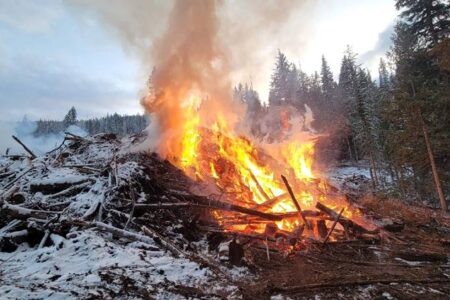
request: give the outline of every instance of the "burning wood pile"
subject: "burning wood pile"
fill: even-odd
[[[99,276],[94,289],[105,297],[130,296],[141,298],[163,294],[165,298],[180,295],[196,297],[242,298],[241,279],[253,281],[252,276],[269,276],[268,280],[277,282],[277,291],[292,293],[290,287],[280,288],[283,282],[294,284],[299,280],[297,264],[302,268],[312,268],[327,281],[326,270],[341,268],[332,264],[355,264],[359,269],[362,264],[379,266],[378,255],[374,262],[354,261],[342,255],[359,253],[367,257],[374,256],[367,247],[376,247],[381,237],[374,225],[369,224],[356,209],[347,203],[328,200],[339,197],[338,189],[317,179],[303,182],[280,176],[279,196],[274,196],[257,177],[257,173],[249,177],[255,184],[251,193],[269,194],[261,203],[249,202],[254,198],[244,198],[245,191],[238,193],[205,176],[194,181],[181,170],[157,155],[140,151],[145,143],[145,135],[119,139],[115,135],[103,134],[84,138],[67,133],[63,143],[45,155],[17,155],[0,158],[1,197],[0,224],[0,262],[5,272],[2,279],[6,288],[17,292],[14,297],[21,297],[20,291],[36,290],[38,284],[45,294],[34,294],[37,298],[47,296],[45,290],[82,295],[93,288],[89,285],[75,284],[88,278]],[[429,253],[428,247],[426,252],[414,252],[415,257],[437,257],[439,262],[446,256]],[[406,253],[402,247],[391,245],[399,257],[410,259],[412,253]],[[307,207],[301,188],[311,192],[314,201]],[[221,167],[217,161],[214,166],[217,177],[225,175],[228,167]],[[276,274],[278,265],[291,270],[271,278],[269,274]],[[276,205],[285,205],[291,208],[284,211],[275,210]],[[390,237],[386,241],[398,239],[383,231],[383,239]],[[404,268],[396,262],[388,261],[386,265]],[[267,287],[257,285],[257,292],[268,291]],[[37,269],[41,270],[40,277],[33,277]],[[354,280],[352,272],[344,282]],[[129,265],[120,261],[129,256]],[[83,265],[82,271],[73,273],[73,268],[79,269]],[[312,258],[314,266],[306,265]],[[391,231],[393,226],[382,226]],[[398,225],[394,231],[402,230]]]
[[[187,255],[186,249],[192,249],[192,242],[202,238],[206,232],[209,236],[210,250],[226,250],[227,254],[218,256],[240,266],[245,261],[244,248],[265,249],[269,260],[272,251],[288,254],[307,249],[308,245],[360,239],[377,240],[379,231],[366,227],[365,223],[355,222],[346,211],[352,209],[348,206],[339,209],[317,200],[313,209],[303,207],[298,197],[303,197],[304,193],[295,193],[293,189],[300,185],[290,183],[286,177],[280,176],[286,190],[277,187],[278,196],[269,195],[252,170],[247,171],[254,184],[241,194],[226,187],[224,182],[217,181],[213,187],[205,175],[202,179],[198,173],[196,182],[185,176],[183,172],[154,154],[134,153],[130,150],[139,146],[145,136],[130,137],[125,143],[112,134],[106,134],[85,138],[68,133],[62,144],[42,157],[38,157],[21,142],[30,156],[7,157],[3,162],[1,175],[2,181],[1,208],[1,247],[3,251],[13,251],[22,241],[33,241],[41,247],[57,242],[61,237],[70,236],[70,232],[78,228],[95,228],[122,238],[147,242],[149,237],[176,256]],[[304,181],[302,187],[314,192],[311,197],[337,197],[337,188],[318,180]],[[233,167],[223,158],[221,168],[218,161],[209,169],[218,178]],[[253,196],[257,193],[264,201],[260,203],[245,202],[245,195]],[[275,208],[281,205],[293,208],[278,212]],[[239,254],[229,252],[234,248]],[[240,182],[244,188],[248,186]]]

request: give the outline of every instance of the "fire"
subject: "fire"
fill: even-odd
[[[142,99],[142,103],[148,113],[153,114],[149,131],[151,147],[181,169],[189,176],[206,184],[212,183],[220,196],[220,201],[228,201],[235,205],[261,213],[276,215],[278,231],[301,231],[305,221],[297,211],[297,206],[316,214],[314,207],[319,200],[336,211],[347,206],[346,202],[328,192],[328,185],[314,168],[315,137],[310,127],[311,115],[308,107],[305,116],[300,116],[296,109],[273,108],[277,118],[268,118],[262,125],[271,129],[264,138],[257,140],[247,134],[241,117],[245,115],[245,105],[232,100],[231,93],[232,64],[227,47],[220,42],[220,26],[217,16],[218,1],[184,1],[180,0],[175,2],[167,29],[154,45],[153,57],[158,63],[152,76],[153,87]],[[272,222],[248,215],[237,217],[235,213],[216,210],[212,214],[225,230],[261,232],[276,226]],[[281,175],[288,179],[297,203],[290,196]],[[344,215],[354,217],[354,212],[346,208]]]
[[[186,103],[186,113],[190,118],[185,122],[183,130],[184,134],[182,136],[182,151],[180,159],[181,168],[186,169],[194,165],[196,160],[198,143],[200,142],[200,135],[198,131],[198,127],[200,123],[200,119],[198,115],[195,114],[196,108],[200,103],[200,99],[197,95],[192,95]]]
[[[215,120],[209,128],[205,123],[201,97],[193,93],[184,102],[184,117],[185,121],[179,134],[182,146],[173,149],[181,149],[179,153],[171,153],[168,157],[190,177],[207,182],[213,182],[228,201],[241,206],[273,214],[283,214],[297,211],[295,204],[287,192],[286,187],[280,177],[283,173],[288,177],[300,206],[304,210],[313,209],[317,201],[323,201],[336,209],[343,206],[328,200],[325,196],[326,183],[317,177],[313,169],[315,138],[302,139],[297,136],[290,136],[286,133],[293,128],[287,115],[282,115],[283,133],[284,142],[274,145],[278,151],[267,152],[259,145],[247,137],[236,134],[227,120],[219,111]],[[232,215],[225,212],[215,212],[214,215],[225,229],[237,231],[249,231],[263,232],[266,224],[234,224]],[[293,231],[301,225],[301,220],[295,214],[275,223],[280,230]]]
[[[297,179],[306,180],[310,179],[315,178],[312,171],[312,158],[314,154],[314,141],[309,141],[299,144],[293,143],[289,143],[287,151],[285,155],[289,165],[294,172]]]

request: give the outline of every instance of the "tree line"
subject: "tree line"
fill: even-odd
[[[358,56],[348,47],[343,56],[338,76],[334,76],[324,56],[320,71],[308,76],[300,67],[290,62],[282,52],[278,52],[271,80],[268,104],[264,106],[250,84],[238,85],[234,90],[234,97],[247,104],[248,112],[252,117],[251,131],[257,136],[261,131],[261,120],[270,112],[286,106],[293,107],[299,111],[304,111],[306,103],[313,110],[315,117],[314,126],[319,132],[327,133],[329,137],[319,140],[318,149],[320,159],[362,160],[368,159],[373,187],[381,190],[386,185],[384,181],[389,180],[393,193],[408,200],[437,199],[436,186],[436,176],[443,187],[444,195],[450,192],[450,33],[450,5],[447,1],[415,0],[397,0],[395,5],[400,12],[392,38],[392,45],[386,56],[387,60],[380,59],[378,75],[374,78],[370,72],[358,63]],[[435,173],[432,167],[432,159],[435,163]],[[278,122],[282,127],[282,117]]]
[[[62,121],[50,120],[40,120],[36,122],[36,128],[33,133],[34,136],[43,136],[53,134],[57,134],[68,129],[71,126],[76,126],[80,128],[90,135],[107,132],[110,133],[114,133],[120,135],[135,134],[140,132],[148,126],[148,118],[144,115],[137,114],[135,115],[120,115],[116,113],[99,118],[94,118],[82,120],[78,120],[76,110],[73,106],[65,116]]]

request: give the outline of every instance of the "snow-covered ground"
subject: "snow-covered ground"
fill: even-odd
[[[50,234],[51,243],[47,243],[42,247],[23,242],[14,251],[0,252],[0,299],[145,299],[149,298],[162,299],[184,299],[188,296],[197,295],[208,298],[239,297],[240,292],[233,282],[243,276],[240,268],[223,269],[224,277],[188,257],[175,257],[169,252],[164,251],[160,244],[148,237],[146,243],[128,241],[97,230],[73,227],[67,235]],[[132,147],[132,138],[104,141],[100,138],[77,148],[65,148],[53,156],[39,157],[31,162],[27,160],[13,161],[0,157],[0,171],[8,170],[13,174],[0,180],[0,196],[12,189],[17,189],[26,193],[26,202],[21,204],[10,203],[36,209],[41,207],[62,211],[60,218],[69,220],[73,218],[83,219],[95,212],[99,204],[103,210],[112,199],[106,192],[116,189],[118,185],[127,185],[131,178],[142,176],[142,168],[134,161],[124,158]],[[58,196],[58,193],[33,192],[33,187],[54,184],[81,187],[76,192]],[[116,169],[116,180],[119,184],[113,182],[110,175],[99,175],[102,166],[110,166]],[[68,167],[67,166],[84,165],[91,169]],[[13,184],[9,184],[18,175],[24,175]],[[12,232],[0,232],[0,247],[2,237]],[[136,201],[140,201],[142,195],[136,195]],[[65,151],[71,155],[61,156]],[[114,163],[116,154],[118,163]],[[59,193],[65,193],[66,189]]]
[[[171,287],[181,286],[209,290],[211,294],[227,294],[231,296],[239,292],[235,286],[226,286],[215,278],[214,274],[209,270],[186,258],[176,258],[161,250],[155,245],[149,249],[149,244],[135,243],[121,245],[107,237],[91,230],[70,233],[70,239],[62,239],[57,236],[51,238],[58,239],[58,243],[52,246],[40,248],[31,247],[24,243],[13,253],[0,252],[0,282],[0,298],[5,299],[74,299],[94,297],[107,298],[123,293],[123,297],[133,296],[134,291],[121,291],[123,285],[121,281],[128,280],[131,288],[144,291],[156,299],[184,299],[174,288],[171,293]]]

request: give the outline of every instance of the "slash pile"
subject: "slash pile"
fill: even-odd
[[[85,138],[67,133],[61,145],[43,156],[35,156],[29,148],[30,156],[5,156],[0,159],[0,274],[0,294],[8,298],[38,298],[61,297],[112,298],[123,295],[138,298],[219,298],[264,297],[273,290],[266,286],[256,286],[265,290],[249,296],[243,282],[254,282],[254,278],[268,276],[265,268],[276,268],[281,265],[290,266],[293,257],[298,258],[328,249],[334,245],[346,245],[352,243],[371,245],[379,243],[381,237],[378,230],[372,231],[345,217],[342,213],[318,202],[315,210],[300,210],[296,212],[279,214],[266,211],[260,207],[245,207],[220,198],[213,193],[206,195],[204,183],[194,182],[180,170],[155,154],[139,151],[144,148],[145,135],[137,135],[120,139],[112,134],[102,134]],[[229,222],[239,222],[250,227],[254,224],[264,225],[264,232],[229,231],[224,225],[225,219],[217,218],[216,211],[226,212]],[[286,232],[278,228],[274,222],[293,217],[303,222],[297,231]],[[288,194],[295,202],[295,197],[287,187]]]

